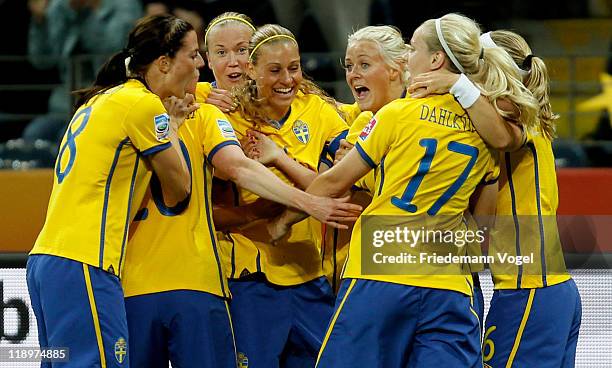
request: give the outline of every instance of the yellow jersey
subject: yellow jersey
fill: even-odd
[[[541,131],[527,132],[527,143],[516,152],[502,154],[500,179],[495,224],[490,240],[489,253],[498,259],[503,256],[526,257],[524,263],[497,262],[490,265],[495,288],[502,289],[538,288],[558,284],[569,279],[564,260],[556,219],[556,213],[558,206],[558,192],[552,143]]]
[[[372,203],[364,211],[354,226],[344,278],[360,278],[407,285],[452,290],[472,295],[472,278],[460,256],[465,256],[465,248],[459,238],[468,229],[463,220],[463,213],[468,207],[470,197],[479,183],[496,180],[499,172],[496,152],[489,149],[476,132],[468,115],[450,94],[432,96],[422,99],[404,98],[393,101],[382,108],[359,135],[355,147],[365,162],[373,168],[379,168]],[[402,239],[381,244],[378,231],[387,231],[393,228],[414,237],[415,242],[408,246]],[[434,242],[421,235],[430,233],[435,237],[444,235],[444,241]],[[391,257],[382,258],[382,245]],[[394,253],[400,244],[403,254]],[[437,256],[449,256],[448,261]],[[446,241],[448,234],[452,240]]]
[[[195,98],[197,102],[201,103],[205,103],[206,100],[208,96],[211,92],[213,87],[216,87],[216,83],[202,82],[198,82],[196,88]]]
[[[98,267],[117,276],[121,275],[129,225],[145,194],[152,172],[141,158],[172,146],[168,138],[170,128],[168,115],[159,97],[148,90],[140,81],[131,78],[128,82],[110,89],[92,98],[75,113],[62,140],[55,168],[54,184],[48,207],[45,223],[30,254],[47,254],[63,257]]]
[[[352,104],[341,104],[337,107],[341,112],[345,121],[346,121],[350,126],[362,112],[357,102],[356,102]]]
[[[154,177],[151,181],[147,199],[143,204],[131,228],[122,281],[125,297],[173,290],[193,290],[206,292],[223,297],[230,297],[226,276],[223,271],[212,216],[211,192],[213,169],[211,162],[214,155],[220,149],[228,145],[239,145],[231,125],[223,113],[214,106],[202,102],[199,109],[184,123],[179,132],[183,153],[190,169],[192,181],[190,199],[170,208],[164,205],[159,181]]]
[[[250,240],[240,233],[239,229],[225,234],[220,240],[226,260],[228,276],[235,279],[256,272],[263,272],[271,283],[284,286],[301,284],[323,275],[320,253],[321,239],[321,224],[312,218],[308,218],[292,226],[288,239],[272,245]],[[289,112],[276,126],[266,123],[253,123],[246,120],[237,112],[228,115],[239,139],[245,136],[248,129],[256,130],[266,135],[286,151],[288,155],[310,170],[317,171],[320,157],[326,145],[349,128],[334,108],[318,96],[309,94],[298,94],[293,101]],[[256,195],[238,187],[236,198],[239,205],[251,204],[258,199]],[[294,185],[284,174],[275,168],[270,168],[276,175],[289,184]]]
[[[323,237],[323,242],[321,248],[321,255],[323,259],[323,268],[326,276],[330,282],[334,291],[339,289],[342,271],[348,254],[348,250],[352,231],[352,225],[349,225],[349,229],[343,230],[329,227],[324,224],[322,229]],[[352,117],[355,119],[347,122],[350,126],[346,139],[350,143],[354,145],[359,135],[363,129],[369,122],[373,116],[373,112],[367,111],[361,112],[356,102],[354,105],[343,105],[345,116]],[[364,209],[368,206],[371,200],[371,194],[374,190],[375,178],[377,170],[372,170],[357,182],[353,187],[354,190],[350,202],[361,205]]]

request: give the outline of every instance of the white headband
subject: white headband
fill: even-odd
[[[464,69],[454,55],[447,44],[443,36],[442,30],[441,27],[441,18],[437,18],[435,21],[436,30],[438,38],[445,52],[450,59],[451,61],[454,65],[461,73],[465,73]]]
[[[482,47],[487,48],[492,48],[499,47],[493,40],[491,36],[491,32],[486,32],[480,36],[480,40]],[[529,75],[529,71],[522,70],[514,61],[513,64],[515,68],[521,77],[524,78],[528,75]],[[504,51],[507,53],[505,50]]]
[[[131,56],[129,56],[124,59],[124,63],[125,67],[126,77],[131,78],[135,77],[135,76],[131,71],[129,67],[129,65],[131,61]]]

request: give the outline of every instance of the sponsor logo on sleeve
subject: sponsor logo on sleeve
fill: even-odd
[[[369,123],[365,126],[361,133],[360,132],[359,138],[361,141],[365,141],[367,137],[368,137],[373,130],[377,122],[378,121],[374,118],[372,118]]]
[[[237,139],[235,132],[231,124],[226,120],[221,119],[217,119],[216,121],[219,129],[221,133],[224,138],[233,139]]]
[[[169,118],[168,114],[164,114],[158,115],[154,117],[155,132],[157,140],[160,141],[166,140],[168,138],[170,130],[170,125]]]

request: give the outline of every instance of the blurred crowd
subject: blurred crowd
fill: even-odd
[[[235,11],[248,14],[256,24],[279,23],[290,29],[297,35],[303,53],[327,53],[330,57],[303,58],[304,70],[319,81],[333,81],[345,78],[337,62],[346,45],[346,37],[352,30],[368,24],[387,24],[397,26],[408,35],[424,19],[437,16],[450,10],[493,22],[511,17],[536,19],[553,18],[609,17],[612,6],[608,0],[575,1],[569,0],[532,2],[516,0],[492,6],[486,1],[470,1],[458,5],[456,1],[443,0],[409,4],[400,0],[199,0],[0,0],[0,33],[2,48],[0,66],[0,142],[21,137],[20,145],[34,145],[37,141],[49,150],[49,160],[52,160],[72,110],[73,99],[69,91],[86,86],[92,82],[97,70],[108,55],[122,48],[128,31],[141,16],[153,14],[171,13],[190,22],[199,32],[199,41],[203,41],[203,31],[210,20],[224,11]],[[598,139],[612,139],[609,121],[606,114],[599,127],[589,138]],[[211,80],[211,73],[205,68],[202,74],[202,80]],[[7,55],[27,55],[27,63],[22,59],[5,57]],[[608,73],[612,73],[612,60],[608,65]],[[31,86],[24,89],[18,88],[19,84]],[[5,153],[12,148],[0,147]]]

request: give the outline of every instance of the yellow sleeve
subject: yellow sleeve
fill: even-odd
[[[170,124],[169,117],[161,101],[157,96],[149,95],[141,99],[132,107],[123,124],[123,127],[134,147],[140,151],[145,156],[168,148],[171,144],[168,138],[170,133]]]
[[[206,82],[198,82],[196,88],[196,92],[195,99],[196,97],[196,102],[201,103],[205,103],[206,100],[208,96],[211,92],[212,90],[212,86],[210,83]]]
[[[393,109],[384,109],[377,113],[364,128],[358,137],[355,147],[365,162],[372,168],[376,168],[395,139],[394,134],[395,130],[392,126],[394,119]]]
[[[349,128],[347,124],[341,117],[335,109],[327,103],[325,103],[321,110],[321,121],[324,121],[327,128],[327,133],[326,142],[330,142],[334,140],[342,133],[349,130]]]
[[[340,140],[345,138],[349,128],[345,121],[341,117],[335,109],[327,103],[325,103],[321,109],[321,121],[324,122],[326,129],[323,134],[324,134],[327,154],[333,159],[337,150],[338,150],[340,144]]]
[[[496,150],[489,149],[492,157],[487,168],[487,171],[483,178],[483,184],[490,184],[494,183],[499,179],[500,171],[500,152]]]
[[[200,130],[201,142],[204,154],[207,156],[209,162],[211,162],[214,155],[222,148],[228,145],[240,145],[237,139],[236,134],[232,126],[223,113],[217,108],[211,105],[202,105],[199,110],[199,113],[201,117],[199,126]]]
[[[352,123],[349,130],[346,140],[351,144],[355,145],[358,137],[364,128],[369,122],[373,117],[373,113],[369,111],[365,111],[360,114],[357,117]]]
[[[341,104],[337,107],[342,113],[344,119],[349,126],[354,122],[356,118],[361,112],[361,111],[357,103],[356,102],[352,104]]]

